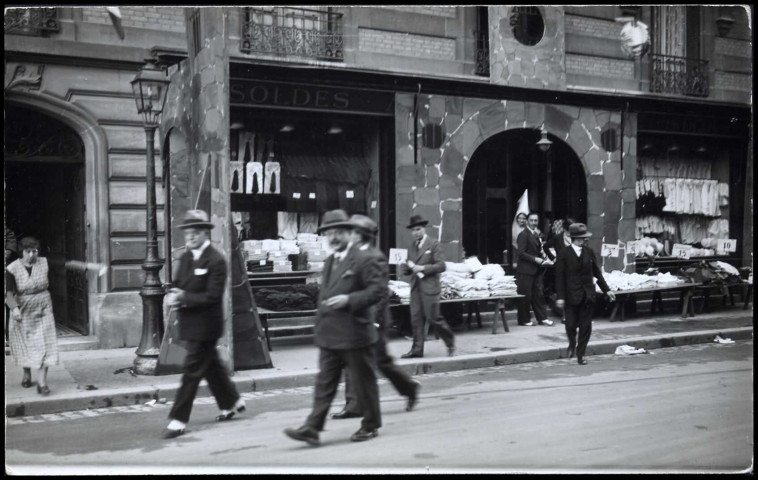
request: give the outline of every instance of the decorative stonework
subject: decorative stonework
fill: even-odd
[[[551,136],[567,143],[581,161],[587,180],[588,203],[587,222],[589,230],[594,233],[589,245],[598,253],[602,243],[634,240],[635,231],[634,192],[636,177],[636,115],[627,115],[623,124],[624,169],[621,169],[621,149],[608,152],[602,148],[601,132],[611,128],[620,132],[621,113],[589,108],[539,104],[509,100],[504,101],[420,95],[419,126],[431,121],[429,107],[434,102],[444,104],[447,110],[442,116],[441,124],[447,136],[440,149],[426,149],[420,136],[416,140],[417,164],[413,163],[413,122],[406,119],[412,118],[413,94],[397,94],[396,99],[396,142],[398,165],[396,176],[397,193],[396,208],[396,245],[408,245],[412,239],[405,226],[410,214],[420,214],[430,221],[430,232],[440,241],[449,261],[462,261],[463,198],[462,187],[467,165],[478,147],[488,138],[509,130],[545,128]],[[603,259],[605,271],[620,269],[633,272],[634,258]]]
[[[532,88],[565,90],[566,84],[566,75],[564,67],[565,39],[562,7],[538,6],[545,25],[542,39],[534,46],[523,45],[515,37],[510,22],[513,6],[489,6],[490,72],[490,81],[495,84]]]
[[[5,91],[16,89],[26,91],[39,90],[41,85],[44,68],[44,64],[20,64],[10,63],[6,65],[5,82]]]

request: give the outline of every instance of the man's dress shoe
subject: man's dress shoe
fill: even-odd
[[[408,352],[408,353],[401,355],[401,358],[422,358],[423,356],[423,354],[417,354],[412,352]]]
[[[330,418],[338,420],[340,419],[357,418],[364,416],[360,413],[357,413],[346,410],[343,409],[343,410],[337,413],[332,414]]]
[[[234,417],[235,413],[235,411],[233,410],[226,413],[223,413],[217,416],[215,419],[218,422],[226,421],[230,420]],[[246,411],[246,407],[243,402],[243,404],[237,407],[236,406],[236,411],[240,413],[242,413]]]
[[[184,428],[180,429],[171,429],[165,428],[162,434],[162,438],[166,439],[170,439],[175,438],[185,433],[185,429]]]
[[[304,425],[297,429],[288,428],[283,431],[289,437],[293,439],[306,442],[311,445],[316,446],[320,444],[318,432],[308,426]]]
[[[406,406],[406,411],[412,411],[418,401],[418,394],[421,387],[420,383],[416,381],[413,381],[413,391],[410,395],[409,393]]]
[[[356,442],[365,441],[375,437],[379,434],[377,429],[364,429],[362,426],[358,431],[353,434],[350,439],[351,441]]]
[[[584,358],[580,357],[578,359],[578,364],[581,365],[586,365],[589,363]]]
[[[567,350],[567,358],[573,358],[575,354],[576,348],[575,346],[570,345]]]

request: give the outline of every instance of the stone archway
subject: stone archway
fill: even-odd
[[[583,107],[553,105],[507,100],[502,101],[426,95],[420,95],[419,130],[430,124],[442,124],[446,133],[444,143],[437,149],[427,148],[417,140],[418,154],[414,163],[412,126],[413,95],[398,94],[396,98],[397,198],[397,244],[401,246],[410,243],[410,235],[402,227],[410,214],[421,214],[430,221],[430,234],[439,239],[449,261],[460,261],[462,256],[460,241],[462,229],[462,182],[468,163],[474,152],[486,139],[498,133],[517,128],[545,128],[549,134],[566,142],[581,160],[587,179],[588,227],[594,234],[590,245],[598,252],[602,243],[635,240],[635,198],[636,146],[635,142],[636,116],[625,115],[624,158],[626,167],[621,171],[621,150],[605,151],[600,133],[610,128],[620,135],[621,113]],[[604,259],[605,270],[623,269],[633,265],[633,258]]]

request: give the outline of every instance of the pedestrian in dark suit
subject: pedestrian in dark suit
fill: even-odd
[[[569,232],[569,226],[576,222],[571,218],[567,218],[558,224],[558,229],[553,229],[553,236],[544,243],[543,250],[547,256],[551,261],[555,262],[559,253],[565,248],[571,245],[571,238]],[[544,281],[544,290],[552,302],[556,298],[555,279],[555,268],[546,270]],[[554,310],[562,314],[562,310],[555,305]],[[565,314],[560,322],[565,324]]]
[[[222,413],[215,420],[222,421],[231,419],[236,411],[242,413],[245,409],[245,405],[217,354],[216,343],[223,333],[224,323],[222,302],[227,276],[227,267],[225,259],[210,243],[210,231],[214,226],[209,220],[207,213],[201,210],[189,210],[183,223],[179,228],[183,229],[187,248],[180,259],[177,271],[173,278],[174,285],[167,297],[168,303],[178,309],[179,338],[187,343],[187,352],[181,384],[169,417],[171,421],[163,434],[164,438],[174,438],[184,433],[200,381],[205,378]]]
[[[556,284],[558,297],[557,304],[560,308],[564,308],[566,323],[565,327],[569,342],[568,353],[570,359],[576,354],[579,365],[586,365],[585,353],[592,329],[592,314],[596,293],[593,281],[593,276],[597,279],[597,283],[611,301],[615,301],[615,295],[610,290],[597,263],[594,251],[586,245],[588,239],[592,234],[587,232],[586,224],[575,223],[570,226],[570,233],[572,240],[572,245],[564,249],[559,253],[556,265]],[[579,331],[577,345],[577,327]]]
[[[374,309],[374,322],[378,329],[379,339],[374,345],[377,366],[381,373],[389,380],[400,395],[407,397],[406,411],[411,411],[417,402],[420,384],[399,368],[387,351],[386,340],[386,331],[391,327],[392,319],[388,308],[389,300],[389,289],[387,294]],[[381,267],[383,281],[386,285],[389,280],[389,265],[386,257],[379,249],[372,245],[378,229],[376,223],[370,218],[363,215],[351,215],[350,222],[355,226],[350,236],[353,247],[374,257]],[[347,369],[345,375],[345,387],[346,405],[342,411],[330,416],[335,419],[341,419],[359,417],[363,416],[361,408]]]
[[[320,348],[319,373],[316,381],[313,408],[304,425],[297,429],[285,429],[285,434],[291,438],[315,445],[319,445],[319,431],[323,430],[324,424],[339,383],[343,368],[347,367],[363,412],[363,418],[360,429],[351,436],[351,441],[364,441],[377,436],[381,423],[378,386],[374,366],[374,345],[378,339],[377,329],[374,324],[373,309],[387,294],[387,285],[381,266],[375,257],[359,250],[349,243],[349,232],[353,227],[344,211],[334,210],[325,213],[318,232],[325,232],[335,253],[327,258],[322,273],[315,326],[315,344]]]
[[[408,227],[412,232],[413,242],[408,250],[407,262],[402,267],[403,275],[410,275],[411,294],[410,309],[413,334],[413,343],[410,351],[400,358],[419,358],[424,356],[424,343],[429,330],[430,324],[434,324],[435,330],[447,347],[449,356],[453,356],[455,349],[453,332],[445,320],[440,315],[440,274],[446,270],[445,260],[439,243],[427,235],[425,227],[429,222],[418,215],[412,215]]]
[[[553,264],[547,257],[543,251],[542,244],[537,228],[539,220],[538,214],[530,213],[527,218],[527,227],[519,235],[517,241],[518,262],[516,270],[517,293],[524,295],[524,300],[519,303],[518,316],[518,325],[533,326],[534,324],[529,317],[529,306],[533,309],[537,322],[541,325],[553,326],[553,322],[548,319],[543,290],[544,268]]]

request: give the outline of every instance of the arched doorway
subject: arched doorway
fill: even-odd
[[[549,233],[549,227],[554,219],[571,217],[577,221],[587,222],[587,185],[585,173],[579,158],[569,145],[553,136],[548,136],[553,143],[547,153],[539,150],[535,143],[541,138],[537,129],[513,129],[493,135],[479,145],[466,168],[462,188],[462,246],[467,256],[475,255],[484,263],[510,264],[515,253],[512,248],[511,227],[518,206],[517,202],[526,189],[529,193],[529,210],[540,213],[540,228],[547,237]]]
[[[30,235],[40,239],[42,255],[47,257],[50,266],[49,285],[58,334],[89,334],[87,272],[64,269],[64,263],[68,260],[86,261],[85,151],[82,140],[76,132],[64,124],[34,110],[6,104],[5,150],[6,222],[19,239]]]

